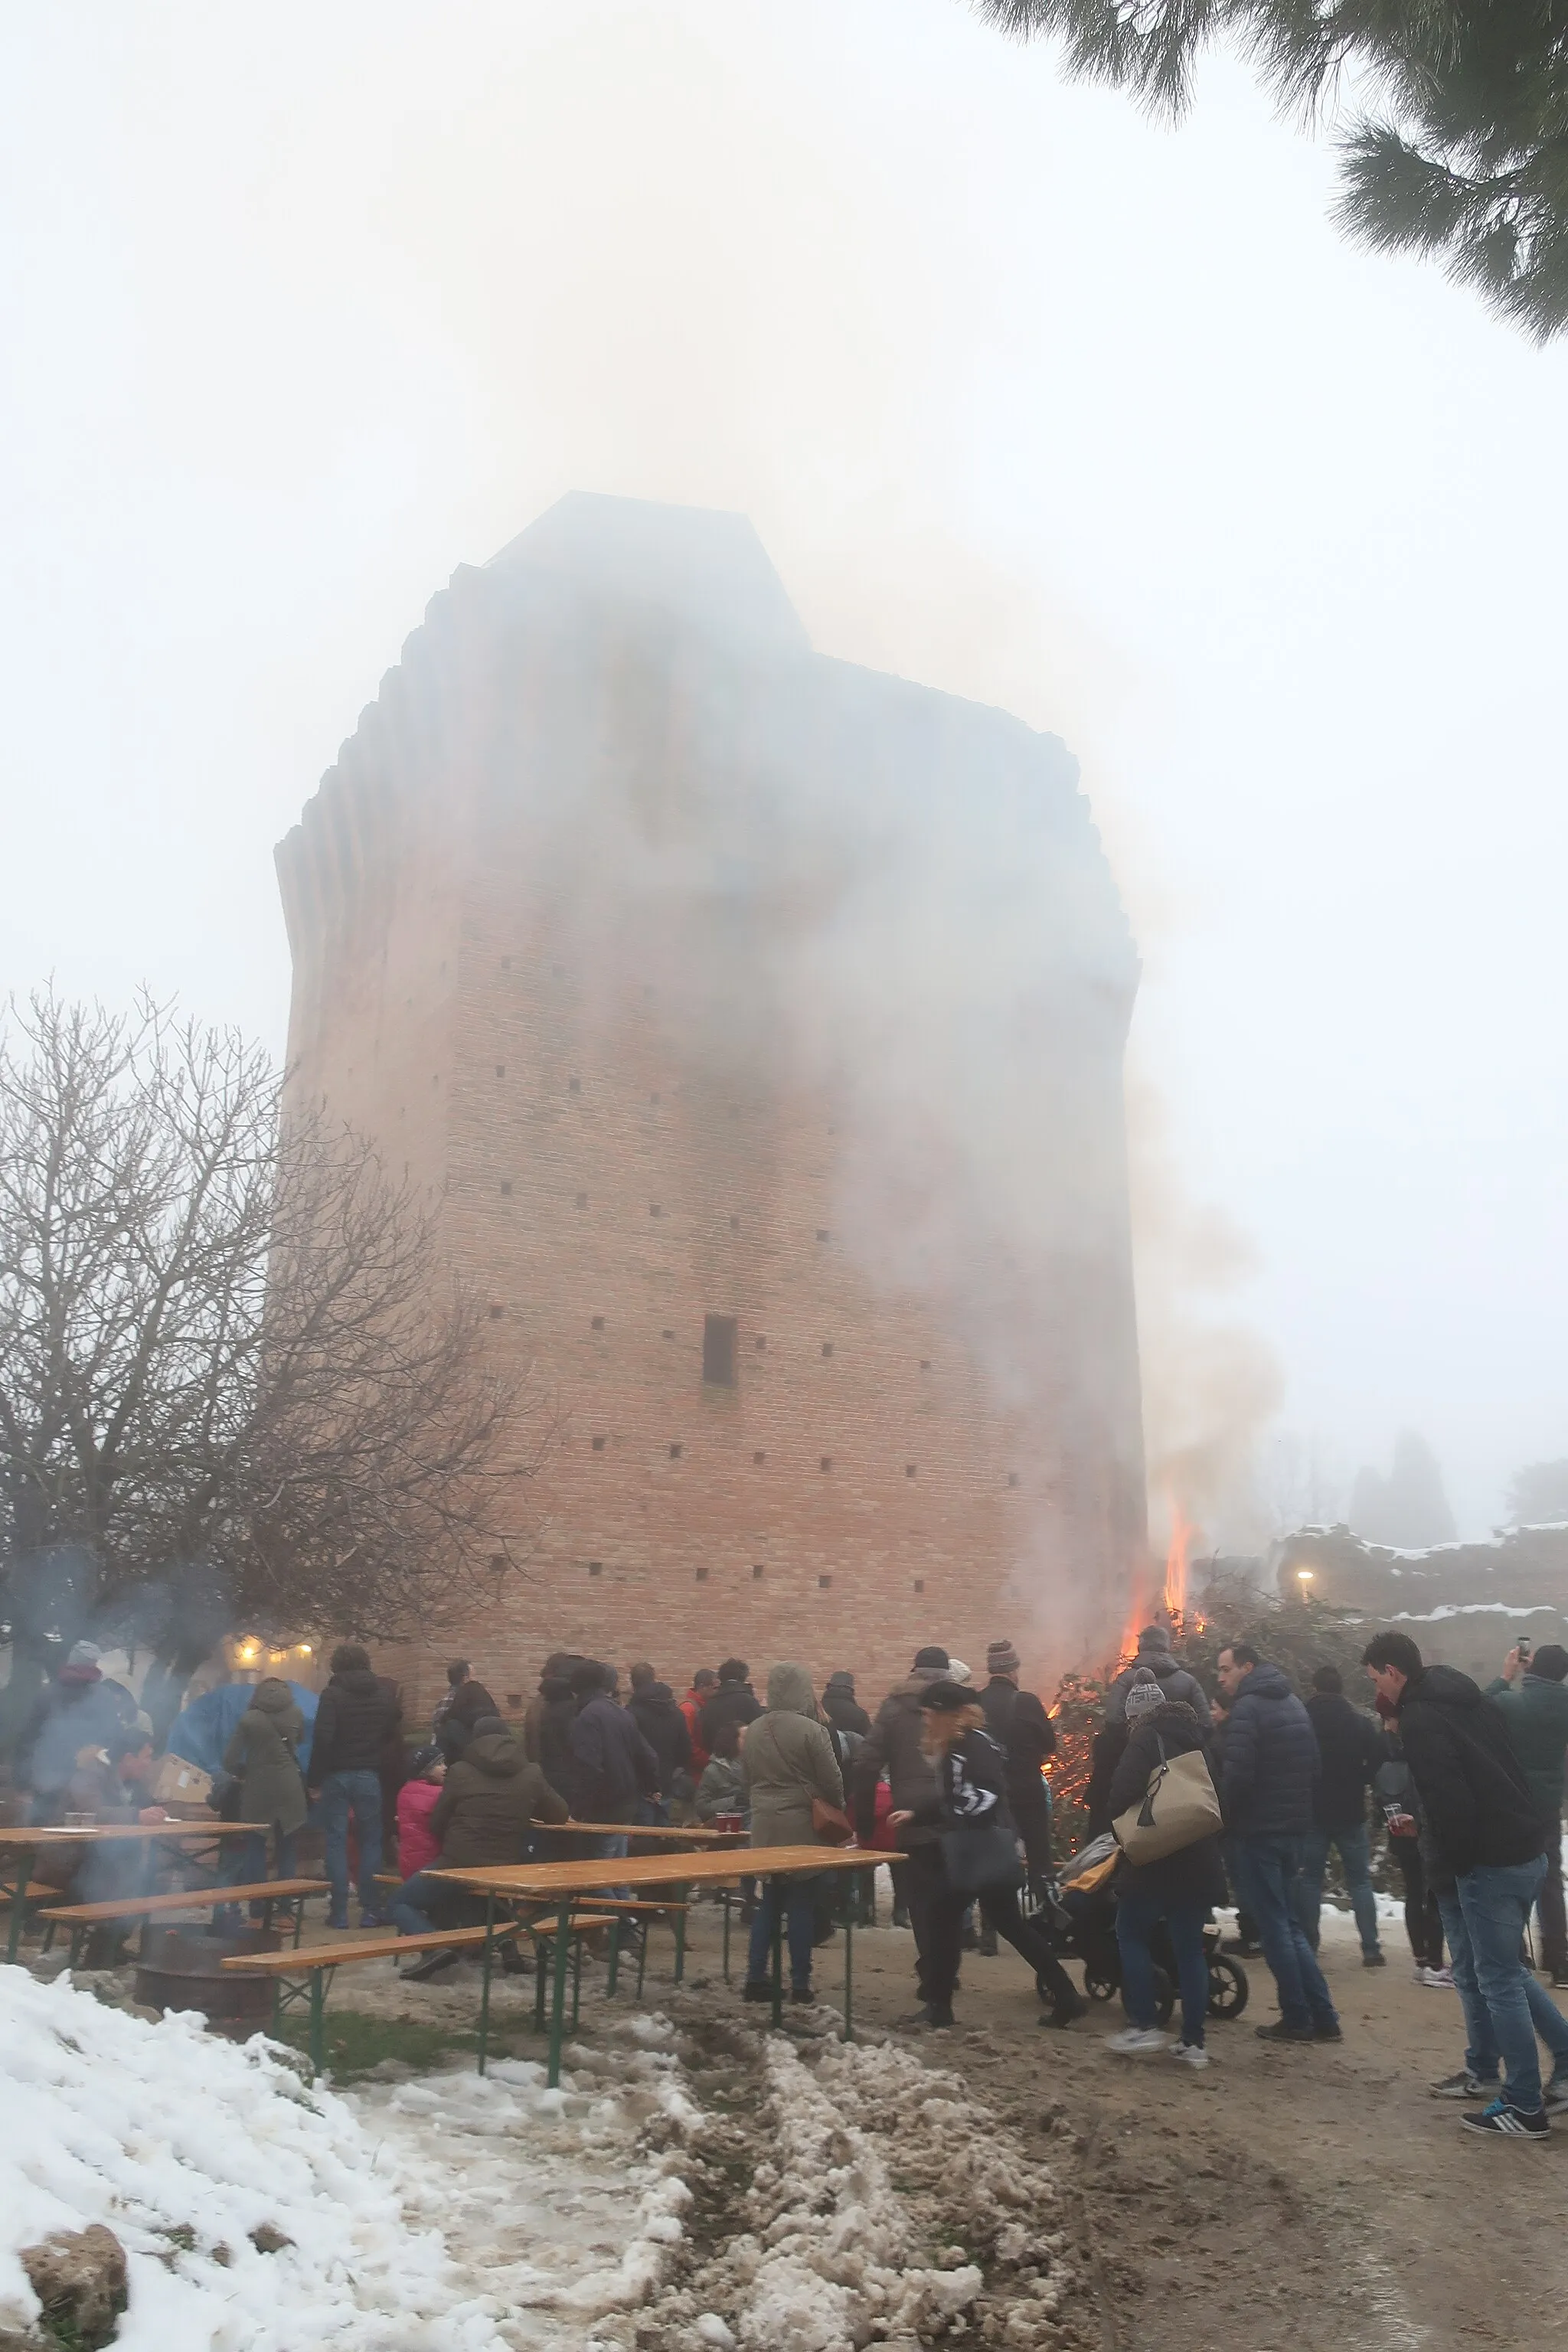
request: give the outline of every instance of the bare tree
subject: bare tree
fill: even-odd
[[[530,1543],[526,1486],[552,1434],[549,1412],[487,1367],[477,1306],[442,1269],[435,1223],[407,1185],[391,1184],[370,1145],[290,1099],[267,1055],[231,1032],[212,1032],[143,1000],[131,1019],[37,995],[0,1047],[0,1526],[14,1641],[13,1683],[35,1684],[44,1661],[83,1627],[149,1646],[181,1682],[228,1624],[277,1639],[326,1628],[388,1637],[438,1620],[456,1599],[519,1563]]]

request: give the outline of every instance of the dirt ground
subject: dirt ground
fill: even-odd
[[[1070,2141],[1097,2267],[1104,2352],[1211,2352],[1211,2347],[1315,2352],[1379,2344],[1398,2352],[1568,2341],[1568,2126],[1543,2147],[1482,2141],[1458,2128],[1459,2105],[1429,2097],[1427,2084],[1462,2064],[1464,2031],[1457,1994],[1415,1985],[1402,1935],[1385,1928],[1386,1968],[1364,1969],[1349,1920],[1326,1916],[1323,1962],[1346,2032],[1342,2045],[1269,2046],[1252,2029],[1278,2014],[1264,1963],[1247,1963],[1252,1995],[1243,2018],[1210,2026],[1211,2068],[1195,2075],[1167,2056],[1121,2058],[1104,2047],[1121,2009],[1101,2008],[1064,2033],[1037,2027],[1032,1980],[1016,1954],[964,1958],[956,2031],[922,2039],[1024,2137],[1043,2131],[1058,2173]],[[909,1936],[880,1929],[856,1937],[857,2009],[867,2031],[910,2012],[912,1948]],[[826,1951],[820,1984],[830,1998],[840,1964]]]

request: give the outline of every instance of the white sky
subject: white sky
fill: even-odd
[[[1330,226],[1331,151],[1273,119],[1238,67],[1215,65],[1183,130],[1152,129],[1121,98],[1065,86],[1044,52],[1012,49],[951,0],[351,0],[242,12],[177,0],[23,1],[0,25],[0,647],[5,709],[6,898],[0,982],[127,996],[139,979],[281,1042],[289,971],[269,854],[453,565],[485,559],[567,486],[749,509],[820,646],[1016,707],[1079,751],[1148,961],[1137,1055],[1163,1093],[1184,1183],[1251,1236],[1258,1270],[1239,1308],[1273,1344],[1289,1381],[1285,1418],[1348,1471],[1414,1424],[1436,1446],[1464,1528],[1487,1526],[1518,1463],[1568,1451],[1563,1006],[1565,347],[1541,354],[1428,269],[1352,252]]]

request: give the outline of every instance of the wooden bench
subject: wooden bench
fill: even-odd
[[[310,2013],[310,2054],[315,2074],[324,2073],[324,1997],[338,1967],[376,1959],[399,1960],[412,1955],[441,1949],[482,1948],[483,1978],[479,2027],[479,2057],[481,2073],[488,2039],[491,1970],[494,1948],[521,1932],[521,1922],[502,1921],[489,1927],[463,1927],[411,1937],[389,1937],[293,1948],[280,1952],[229,1956],[219,1963],[223,1972],[269,1977],[275,1983],[274,2022],[285,2011],[308,2005]]]
[[[269,1927],[273,1905],[281,1901],[301,1906],[295,1917],[295,1942],[298,1946],[306,1898],[331,1894],[328,1881],[298,1878],[113,1899],[101,1902],[45,1908],[39,1915],[47,1923],[45,1948],[49,1948],[57,1925],[68,1927],[71,1933],[71,1965],[76,1966],[83,1937],[95,1926],[111,1926],[125,1931],[138,1924],[144,1928],[149,1919],[177,1912],[215,1911],[251,1901],[264,1906],[264,1924]],[[112,1938],[116,1948],[121,1938],[118,1934]]]

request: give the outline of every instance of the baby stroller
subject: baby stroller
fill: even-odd
[[[1077,1958],[1082,1963],[1085,1992],[1094,2000],[1108,2001],[1122,1990],[1121,1956],[1115,1930],[1115,1879],[1121,1853],[1110,1832],[1094,1840],[1064,1866],[1054,1895],[1048,1893],[1035,1918],[1062,1958]],[[1235,1958],[1219,1952],[1220,1927],[1212,1922],[1203,1931],[1209,1974],[1208,2014],[1215,2019],[1238,2018],[1247,2006],[1250,1990],[1246,1970]],[[1162,1921],[1151,1939],[1158,2021],[1163,2027],[1172,2016],[1176,1998],[1176,1968],[1167,1932]]]

